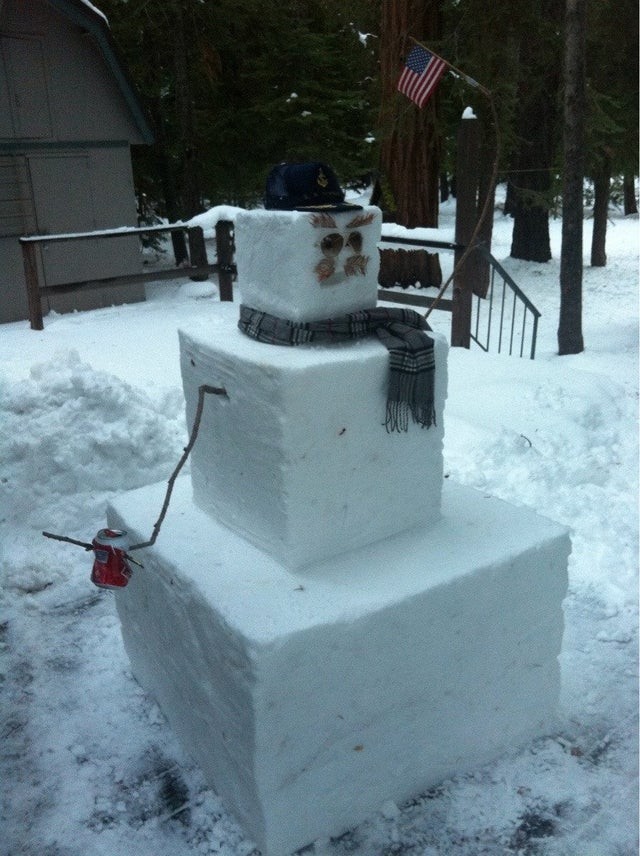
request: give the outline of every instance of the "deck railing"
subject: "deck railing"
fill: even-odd
[[[490,272],[489,287],[485,298],[476,296],[473,302],[470,337],[485,352],[492,350],[499,353],[506,351],[510,355],[527,356],[531,359],[535,358],[538,324],[541,313],[484,245],[479,243],[475,251],[480,252],[488,264]],[[381,300],[430,308],[437,298],[407,290],[379,289],[379,296]],[[432,240],[406,239],[383,235],[381,241],[386,243],[407,245],[461,253],[465,248],[459,244]],[[449,299],[439,299],[436,307],[443,311],[455,311],[453,301]]]
[[[158,281],[181,277],[206,278],[213,273],[218,273],[221,300],[233,300],[232,281],[236,273],[233,257],[232,222],[221,221],[216,224],[217,261],[213,265],[208,262],[202,228],[179,223],[153,227],[129,228],[60,235],[21,236],[20,241],[23,253],[31,329],[43,330],[41,295],[47,291],[74,291],[88,285]],[[187,232],[189,256],[186,266],[166,270],[50,286],[40,283],[36,247],[57,241],[79,241],[95,238],[115,239],[119,237],[177,231]],[[508,273],[491,254],[484,244],[478,244],[476,250],[482,254],[490,269],[490,279],[486,298],[476,297],[472,306],[470,339],[486,352],[494,348],[499,353],[506,349],[510,355],[535,357],[538,322],[541,314]],[[430,308],[437,299],[413,289],[400,290],[384,288],[378,291],[380,300]],[[387,236],[382,236],[381,242],[451,252],[459,254],[466,249],[458,243]],[[454,300],[443,298],[437,301],[437,308],[443,311],[455,312]]]
[[[208,259],[202,227],[193,227],[186,223],[175,223],[158,226],[132,227],[53,235],[32,235],[19,237],[23,259],[30,325],[33,330],[43,330],[42,296],[47,293],[64,293],[75,292],[83,288],[153,282],[183,278],[205,280],[212,274],[218,274],[220,300],[232,300],[232,282],[236,272],[233,256],[232,222],[220,220],[215,226],[217,262],[211,264]],[[140,236],[158,233],[186,233],[188,246],[184,260],[176,260],[176,268],[142,272],[121,276],[94,278],[90,280],[48,285],[42,279],[37,250],[53,242],[81,242],[94,239],[116,240],[123,237]]]

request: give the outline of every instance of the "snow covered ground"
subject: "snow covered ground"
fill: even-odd
[[[180,456],[187,436],[179,371],[177,328],[216,310],[215,288],[205,282],[149,286],[147,303],[46,318],[44,332],[33,332],[25,322],[0,326],[0,539],[3,596],[0,611],[2,647],[1,776],[4,817],[0,856],[247,856],[256,852],[174,738],[157,706],[133,680],[121,640],[112,595],[90,585],[91,557],[80,548],[43,539],[42,529],[89,541],[103,524],[107,499],[136,486],[167,480]],[[526,505],[571,527],[573,540],[562,661],[562,711],[556,731],[470,774],[448,781],[402,805],[388,804],[340,839],[317,842],[308,852],[318,856],[414,854],[418,856],[632,856],[638,852],[637,630],[638,626],[638,222],[612,210],[607,239],[608,267],[584,270],[584,354],[556,356],[559,291],[560,220],[552,223],[553,260],[545,265],[508,259],[511,223],[496,211],[493,252],[542,313],[536,361],[455,349],[449,357],[450,384],[445,423],[446,476],[514,503]],[[448,331],[449,315],[435,311],[430,318],[435,328]],[[452,231],[453,208],[444,205],[441,226]],[[585,221],[585,266],[592,227]]]

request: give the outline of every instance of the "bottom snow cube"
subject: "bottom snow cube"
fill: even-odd
[[[265,856],[282,856],[318,838],[337,835],[363,820],[388,800],[401,801],[454,774],[466,771],[552,727],[559,695],[559,664],[570,540],[566,529],[540,516],[447,482],[443,492],[443,519],[423,531],[412,530],[293,573],[194,506],[189,478],[176,481],[171,507],[156,546],[138,554],[145,566],[116,597],[124,639],[135,677],[155,697],[182,743]],[[109,525],[127,529],[134,539],[144,540],[164,497],[165,485],[154,485],[119,497],[109,509]]]

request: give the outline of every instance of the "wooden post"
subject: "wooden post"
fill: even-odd
[[[36,246],[34,242],[21,242],[27,295],[30,326],[33,330],[44,330],[40,292],[38,276],[38,270]]]
[[[171,231],[171,238],[174,254],[176,267],[183,266],[188,260],[188,253],[185,239],[184,230],[179,229]]]
[[[479,164],[479,133],[478,120],[474,118],[463,118],[458,131],[457,146],[456,187],[457,187],[455,241],[466,248],[473,235],[477,220],[477,199]],[[471,317],[473,290],[473,252],[460,267],[454,279],[451,330],[451,346],[469,348],[471,340]],[[460,259],[464,251],[459,249],[455,254],[455,264]]]
[[[233,290],[232,286],[233,278],[233,261],[234,247],[232,233],[232,228],[233,224],[229,221],[224,221],[220,220],[216,225],[215,229],[216,233],[217,255],[219,286],[219,295],[221,301],[233,301]]]
[[[189,256],[192,267],[204,267],[208,266],[208,262],[204,237],[203,228],[198,227],[189,227],[188,232]],[[193,275],[189,278],[193,281],[204,281],[208,279],[208,274],[204,273],[205,274]]]

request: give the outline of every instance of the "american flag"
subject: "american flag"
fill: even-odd
[[[447,63],[439,57],[433,54],[421,45],[416,45],[410,52],[406,59],[404,67],[396,88],[417,104],[420,108],[424,106],[435,90],[440,79],[447,67]]]

